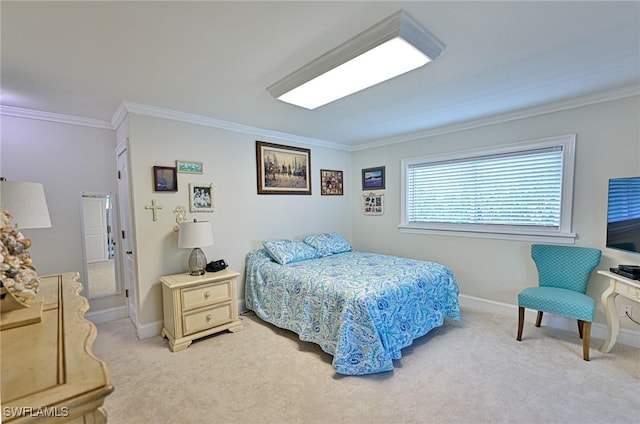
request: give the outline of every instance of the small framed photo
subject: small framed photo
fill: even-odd
[[[180,173],[199,174],[203,174],[203,162],[188,161],[184,161],[176,160],[176,164],[177,172]]]
[[[154,191],[163,191],[174,192],[178,191],[177,176],[175,167],[155,166],[153,168]]]
[[[311,178],[310,149],[296,147],[256,141],[257,194],[290,194],[311,195]]]
[[[324,170],[320,170],[321,178],[321,195],[343,195],[343,171],[337,170],[326,170],[322,169]]]
[[[385,166],[362,169],[362,190],[376,190],[385,189]]]
[[[364,215],[383,215],[384,211],[384,194],[380,192],[377,193],[372,192],[363,194],[362,201],[362,210]]]
[[[189,194],[190,212],[214,212],[213,184],[189,183]]]

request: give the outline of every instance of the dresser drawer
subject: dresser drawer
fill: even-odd
[[[621,295],[636,301],[640,301],[640,288],[626,284],[621,283],[616,281],[616,292]]]
[[[225,280],[225,281],[203,285],[191,288],[185,288],[181,290],[182,311],[186,311],[191,310],[218,303],[227,301],[232,299],[231,288],[231,280]]]
[[[184,334],[185,336],[224,324],[233,320],[231,302],[227,302],[213,307],[186,313],[183,314],[183,322]]]

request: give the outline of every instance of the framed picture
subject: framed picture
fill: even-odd
[[[311,195],[311,187],[310,150],[301,148],[256,141],[257,185],[258,194],[296,194]]]
[[[374,190],[385,189],[385,166],[362,169],[362,190]]]
[[[153,168],[154,187],[154,191],[164,191],[175,192],[178,190],[176,169],[175,167],[155,166]]]
[[[343,195],[343,171],[337,170],[320,170],[321,180],[321,195]]]
[[[185,161],[176,160],[177,173],[203,174],[203,162]]]
[[[189,183],[189,196],[190,212],[213,212],[214,210],[213,184]]]
[[[362,203],[362,210],[364,215],[382,215],[384,212],[384,193],[377,193],[371,192],[369,193],[363,194]]]

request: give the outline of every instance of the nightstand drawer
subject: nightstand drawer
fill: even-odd
[[[176,352],[187,348],[195,339],[226,330],[233,332],[239,331],[242,327],[242,323],[238,317],[236,292],[239,273],[227,268],[223,271],[207,273],[200,276],[193,276],[188,273],[184,273],[159,277],[162,283],[164,326],[161,336],[169,339],[169,345],[172,351]]]
[[[185,311],[195,309],[209,305],[212,305],[221,302],[227,301],[232,299],[230,279],[221,282],[199,286],[192,288],[185,288],[181,290],[182,304],[182,310]]]
[[[231,301],[214,307],[188,313],[184,313],[183,318],[184,336],[188,335],[229,322],[233,320]]]

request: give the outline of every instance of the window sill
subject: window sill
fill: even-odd
[[[433,235],[439,235],[459,237],[465,237],[508,240],[532,242],[543,242],[555,244],[574,244],[577,237],[576,233],[565,233],[553,231],[510,229],[501,230],[491,229],[463,229],[451,227],[436,228],[418,224],[400,224],[398,227],[401,233],[407,233]]]

